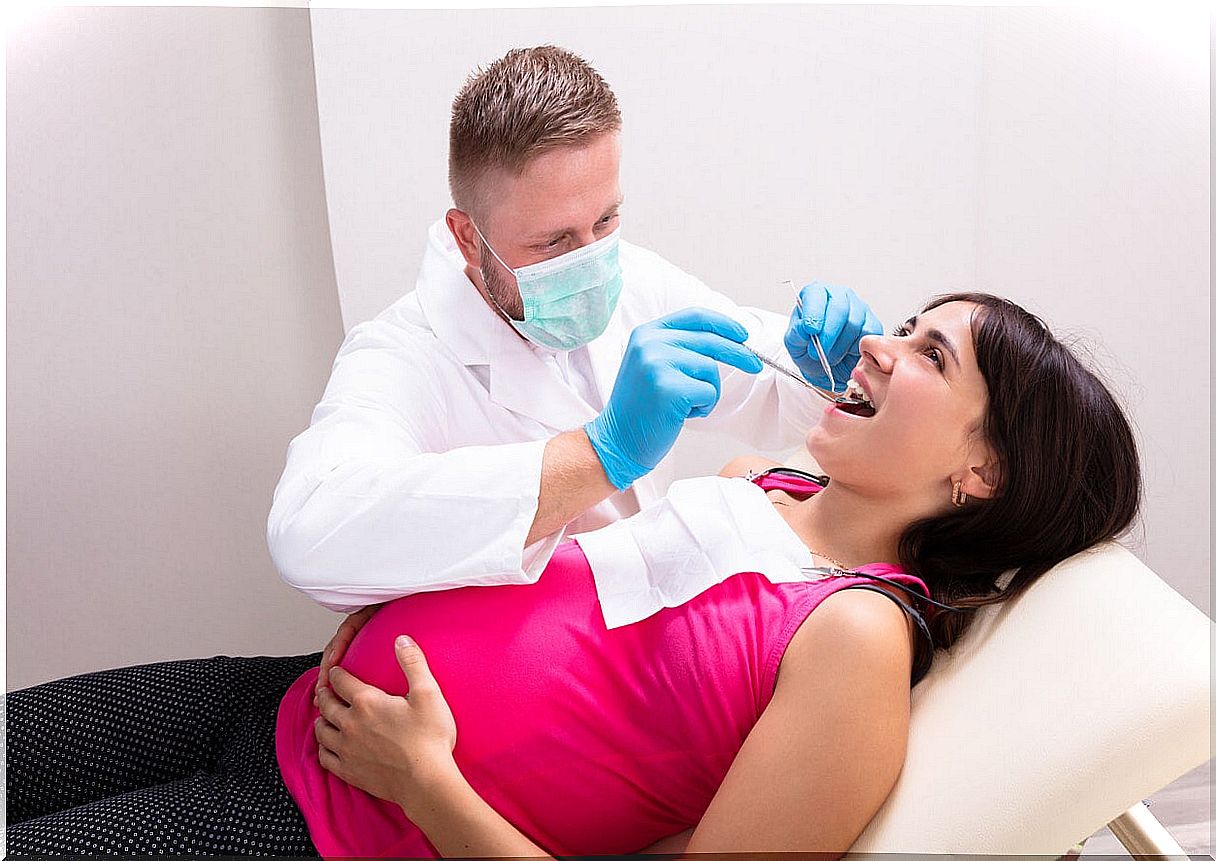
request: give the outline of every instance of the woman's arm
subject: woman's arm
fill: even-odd
[[[687,852],[788,851],[846,852],[887,797],[901,769],[905,753],[910,712],[909,686],[912,657],[912,633],[903,613],[886,598],[864,590],[845,590],[826,598],[796,633],[783,658],[773,699],[746,740],[687,847]]]
[[[766,851],[826,851],[843,855],[887,797],[902,767],[908,727],[912,634],[905,616],[888,600],[869,591],[845,590],[826,598],[795,635],[784,654],[773,699],[746,740],[702,820],[687,843],[687,852]],[[456,736],[455,722],[419,648],[411,642],[398,646],[398,659],[409,683],[409,698],[391,696],[337,667],[331,673],[332,690],[322,689],[316,730],[321,765],[353,785],[398,804],[444,856],[544,856],[548,855],[497,813],[465,781],[452,757]],[[645,851],[683,853],[685,835],[675,835]]]

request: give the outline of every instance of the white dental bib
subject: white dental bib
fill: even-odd
[[[715,477],[690,478],[672,483],[666,496],[636,515],[591,532],[574,536],[588,559],[607,628],[611,629],[645,619],[661,609],[681,605],[738,572],[757,572],[773,583],[819,580],[823,575],[802,570],[813,565],[811,553],[775,509],[763,490],[747,479]]]

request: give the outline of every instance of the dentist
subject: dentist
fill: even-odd
[[[802,308],[785,317],[737,305],[660,257],[620,239],[620,115],[612,90],[589,65],[564,49],[543,47],[511,51],[469,80],[453,102],[448,173],[454,207],[431,228],[415,290],[347,334],[309,427],[291,442],[268,522],[269,549],[283,579],[333,610],[348,612],[412,593],[470,585],[534,583],[563,536],[598,528],[647,506],[671,480],[662,461],[690,417],[702,428],[731,434],[749,447],[773,450],[796,444],[820,415],[819,402],[798,385],[762,366],[741,342],[771,356],[787,354],[810,381],[827,385],[808,338],[818,333],[837,379],[845,379],[857,360],[859,338],[882,331],[874,316],[852,291],[814,283],[801,290]]]

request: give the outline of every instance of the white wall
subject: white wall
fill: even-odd
[[[812,276],[838,280],[873,293],[889,282],[902,284],[889,313],[902,310],[943,283],[965,283],[974,277],[977,133],[983,10],[897,7],[640,7],[498,11],[313,10],[313,27],[324,160],[339,288],[346,327],[368,318],[412,287],[427,226],[450,206],[446,182],[447,125],[452,97],[470,72],[515,46],[550,42],[568,47],[590,60],[615,89],[624,115],[626,232],[725,291],[777,309],[789,302],[782,278]]]
[[[307,9],[121,8],[46,9],[7,35],[7,688],[105,667],[218,654],[295,654],[319,650],[334,627],[333,616],[279,580],[266,549],[265,520],[289,439],[306,425],[342,336],[326,222]]]
[[[1207,24],[1201,57],[1177,49],[1175,28],[1136,35],[1126,23],[1087,12],[1041,9],[779,6],[439,12],[127,7],[61,8],[33,14],[7,35],[7,687],[108,666],[211,654],[295,654],[320,648],[337,619],[279,581],[265,549],[264,521],[290,438],[306,425],[344,330],[412,288],[427,224],[446,208],[446,142],[449,102],[468,72],[514,46],[552,41],[583,52],[614,85],[626,116],[626,233],[743,300],[777,309],[789,303],[779,279],[824,277],[862,290],[889,323],[933,291],[974,286],[1005,292],[1094,341],[1141,429],[1150,483],[1141,555],[1206,612],[1210,564]],[[733,448],[690,433],[676,456],[684,474],[716,467]],[[1166,384],[1187,390],[1183,407],[1164,400]]]
[[[861,291],[887,322],[900,318],[931,293],[967,287],[1001,292],[1043,314],[1058,329],[1085,335],[1140,428],[1148,483],[1144,529],[1130,541],[1150,565],[1205,612],[1209,609],[1210,527],[1209,468],[1210,404],[1207,197],[1209,174],[1207,18],[1189,22],[1204,32],[1198,54],[1193,30],[1114,18],[1094,10],[883,6],[675,7],[460,11],[314,10],[312,14],[323,153],[337,278],[345,326],[370,317],[413,286],[427,226],[447,208],[446,143],[450,101],[467,74],[513,47],[550,42],[574,49],[597,67],[618,93],[625,121],[624,232],[740,300],[777,309],[789,306],[780,279],[824,278]],[[687,435],[675,456],[683,474],[716,469],[722,459],[722,440]],[[1185,410],[1167,401],[1166,387],[1183,378],[1189,396]]]
[[[1177,21],[1165,29],[1146,17],[1134,22],[1149,29],[1138,33],[1126,21],[1074,10],[1003,9],[988,28],[981,123],[980,196],[976,254],[978,282],[997,292],[1024,297],[1046,319],[1081,338],[1129,407],[1139,430],[1147,478],[1143,528],[1134,538],[1138,554],[1202,610],[1210,613],[1210,237],[1209,233],[1210,129],[1207,51],[1196,57],[1193,33],[1183,40]],[[1206,42],[1207,21],[1199,20],[1200,38]]]

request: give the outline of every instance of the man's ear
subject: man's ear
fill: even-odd
[[[463,256],[467,266],[476,271],[480,271],[481,265],[481,246],[477,232],[469,215],[458,209],[452,208],[447,211],[445,218],[446,224]]]

